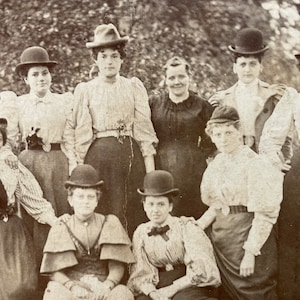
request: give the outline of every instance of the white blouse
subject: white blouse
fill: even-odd
[[[220,285],[220,275],[215,260],[211,243],[204,231],[197,226],[194,221],[184,218],[180,218],[169,216],[164,225],[169,225],[170,229],[166,233],[168,240],[166,241],[161,235],[149,236],[148,234],[152,226],[151,222],[141,224],[136,230],[133,237],[133,251],[136,261],[131,268],[131,274],[128,283],[129,288],[137,294],[143,293],[147,295],[154,290],[159,281],[159,273],[158,268],[163,268],[167,270],[172,270],[174,265],[182,264],[186,265],[186,275],[175,281],[179,284],[182,283],[189,283],[193,285],[201,287],[206,286]]]
[[[235,206],[239,205],[246,206],[249,212],[254,212],[254,218],[248,238],[243,247],[255,255],[259,255],[261,248],[267,239],[278,217],[282,200],[283,174],[273,167],[267,159],[258,155],[247,146],[240,146],[238,152],[232,155],[221,153],[209,164],[203,176],[201,184],[201,196],[204,203],[209,206],[208,212],[215,218],[217,211],[221,211],[225,215],[229,213],[229,206]]]
[[[151,120],[151,114],[146,89],[140,80],[135,77],[128,79],[119,75],[114,82],[107,82],[100,76],[90,81],[78,84],[74,92],[75,100],[72,119],[68,127],[69,132],[74,132],[74,148],[78,162],[82,162],[93,139],[97,137],[113,136],[113,133],[119,130],[126,135],[131,136],[139,143],[143,156],[150,156],[155,154],[154,147],[158,142]]]

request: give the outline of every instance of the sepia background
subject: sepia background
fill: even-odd
[[[51,58],[60,63],[53,73],[53,91],[60,92],[73,91],[77,83],[89,79],[89,72],[93,62],[85,43],[93,39],[93,32],[96,26],[102,23],[114,23],[123,35],[130,35],[130,41],[127,47],[127,57],[122,67],[122,72],[128,76],[137,76],[143,81],[149,92],[158,87],[162,80],[162,66],[171,55],[184,56],[192,66],[194,87],[204,97],[208,97],[216,91],[230,86],[236,79],[232,72],[232,65],[227,46],[233,44],[236,32],[243,27],[257,27],[264,32],[266,42],[270,47],[264,61],[265,68],[261,78],[270,83],[284,83],[297,88],[300,84],[300,79],[295,65],[296,61],[293,54],[300,52],[300,0],[231,0],[98,0],[0,0],[0,44],[0,90],[13,90],[19,95],[26,92],[26,87],[21,78],[17,77],[14,70],[22,52],[26,47],[37,45],[47,48]]]

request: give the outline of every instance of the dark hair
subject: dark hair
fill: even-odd
[[[30,64],[25,66],[24,66],[18,71],[20,72],[18,72],[21,77],[27,77],[28,73],[30,68],[35,67],[41,67],[39,66],[47,67],[50,73],[52,73],[52,71],[55,66],[52,66],[40,64]]]
[[[3,146],[6,144],[7,140],[7,132],[5,128],[1,127],[0,128],[0,132],[2,136],[3,140]]]
[[[117,45],[109,47],[96,47],[92,48],[92,56],[94,60],[97,60],[98,54],[101,51],[105,49],[110,49],[118,51],[122,60],[123,59],[126,57],[125,46],[124,44],[120,44],[118,45]]]
[[[174,201],[174,197],[176,197],[171,194],[165,194],[167,195],[163,195],[166,196],[168,199],[170,204],[172,204]],[[142,196],[141,201],[142,202],[144,202],[146,197],[148,196]]]
[[[205,131],[207,135],[211,137],[212,136],[212,132],[215,127],[220,127],[225,125],[226,126],[230,126],[232,125],[235,129],[239,130],[241,128],[241,124],[239,120],[237,121],[230,121],[222,123],[207,123]]]
[[[246,54],[234,53],[233,55],[233,59],[234,63],[236,63],[238,58],[240,57],[244,57],[247,58],[252,57],[256,59],[258,59],[258,60],[261,64],[262,60],[262,59],[264,55],[264,53],[252,54]]]
[[[87,187],[71,186],[67,188],[68,194],[68,196],[72,196],[74,192],[75,189],[88,189],[88,187]],[[99,201],[100,198],[102,193],[100,187],[94,187],[92,188],[96,190],[96,193],[98,201]]]

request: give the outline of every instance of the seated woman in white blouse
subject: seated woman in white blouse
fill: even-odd
[[[138,189],[139,194],[144,195],[143,206],[146,214],[150,221],[139,226],[136,230],[133,237],[133,249],[136,261],[131,268],[131,274],[128,283],[129,288],[134,292],[137,300],[152,299],[166,300],[171,299],[175,300],[183,299],[187,300],[192,299],[214,299],[214,286],[220,285],[220,275],[214,258],[212,246],[208,238],[200,227],[197,226],[193,221],[186,218],[181,218],[170,216],[173,206],[173,196],[178,195],[180,189],[174,188],[174,181],[172,176],[169,172],[161,170],[157,170],[149,173],[145,176],[143,189]]]
[[[265,158],[261,157],[248,147],[243,145],[239,116],[235,108],[223,106],[215,109],[210,120],[207,124],[206,131],[210,136],[220,153],[208,166],[204,174],[201,185],[202,201],[210,207],[197,222],[203,229],[212,224],[211,233],[211,240],[213,244],[222,280],[222,286],[227,299],[260,300],[276,300],[277,252],[275,235],[272,227],[276,223],[282,198],[282,188],[283,176],[281,172],[273,167]]]

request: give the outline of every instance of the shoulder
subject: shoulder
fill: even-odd
[[[75,246],[70,236],[66,226],[63,222],[59,222],[61,223],[55,225],[50,229],[46,243],[44,248],[44,252],[60,252],[70,250],[75,250]],[[73,218],[73,216],[70,217]]]
[[[126,232],[118,218],[114,215],[106,215],[102,230],[100,240],[102,245],[103,244],[130,244],[130,241],[128,236]],[[101,217],[101,215],[96,215],[97,218]]]

